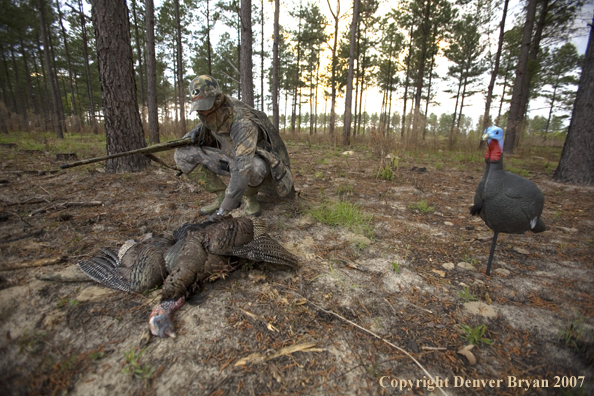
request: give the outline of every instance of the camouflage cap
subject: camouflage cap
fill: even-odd
[[[213,77],[206,75],[202,75],[193,79],[189,88],[192,105],[191,106],[190,112],[204,110],[209,110],[213,105],[218,95],[223,93],[222,92],[217,82]]]

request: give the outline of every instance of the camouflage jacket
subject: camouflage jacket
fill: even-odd
[[[252,168],[254,154],[260,155],[269,165],[275,187],[279,196],[286,197],[294,191],[288,153],[278,131],[263,112],[257,110],[236,99],[221,94],[214,103],[215,111],[206,116],[198,114],[203,126],[210,131],[220,149],[230,158],[234,160],[230,167],[231,178],[221,207],[228,210],[233,209],[239,202],[247,186],[248,180],[248,175]]]

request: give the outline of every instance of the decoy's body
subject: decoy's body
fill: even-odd
[[[484,175],[477,188],[474,198],[474,204],[470,209],[471,215],[479,215],[488,227],[494,231],[494,237],[492,243],[486,274],[489,275],[497,239],[499,233],[521,234],[527,231],[531,231],[536,233],[545,231],[546,227],[541,218],[544,205],[544,196],[541,190],[531,181],[515,174],[503,170],[503,129],[492,125],[485,132],[483,138],[488,144],[488,150],[485,156],[486,165]]]
[[[297,264],[297,259],[277,242],[264,233],[266,227],[263,220],[244,217],[235,218],[227,217],[214,222],[208,221],[196,224],[186,224],[173,233],[174,239],[160,238],[148,238],[126,250],[124,245],[119,259],[110,249],[102,249],[102,255],[78,263],[81,269],[91,278],[108,287],[140,293],[163,283],[161,301],[149,316],[149,327],[152,334],[162,337],[175,337],[173,322],[173,315],[184,303],[186,298],[197,290],[204,281],[218,279],[248,260],[269,262],[293,267]]]

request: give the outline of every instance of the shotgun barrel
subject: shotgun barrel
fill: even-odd
[[[65,169],[89,164],[130,155],[139,154],[150,154],[158,152],[165,151],[192,144],[190,136],[187,138],[181,139],[153,145],[148,147],[124,152],[117,153],[105,156],[82,160],[70,163],[65,163],[59,166],[61,169]]]

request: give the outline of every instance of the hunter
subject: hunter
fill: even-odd
[[[203,75],[193,79],[189,88],[191,100],[190,113],[197,110],[201,124],[186,134],[195,144],[177,149],[174,156],[177,167],[208,191],[216,195],[216,199],[211,203],[200,208],[201,215],[223,216],[242,204],[247,216],[257,216],[261,215],[261,207],[256,197],[259,191],[270,195],[293,198],[295,194],[288,153],[278,131],[263,112],[257,110],[238,100],[223,94],[214,77]],[[227,187],[219,176],[231,176]]]

